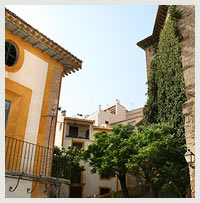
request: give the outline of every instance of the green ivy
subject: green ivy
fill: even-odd
[[[151,63],[150,68],[150,72],[147,84],[148,84],[148,92],[147,90],[148,98],[147,103],[145,104],[143,112],[144,114],[144,124],[161,123],[167,123],[171,125],[176,128],[179,136],[184,135],[184,117],[182,112],[182,108],[183,104],[186,100],[186,94],[182,63],[181,56],[181,52],[179,43],[182,38],[179,33],[177,24],[176,19],[181,17],[180,13],[176,11],[175,6],[170,6],[168,10],[169,14],[167,21],[163,27],[160,34],[159,39],[158,45],[155,54],[155,56]]]

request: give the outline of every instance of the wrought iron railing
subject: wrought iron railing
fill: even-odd
[[[67,134],[64,136],[68,137],[73,138],[88,139],[89,139],[89,135],[88,134],[78,135]]]
[[[28,142],[9,137],[5,136],[5,167],[6,171],[12,172],[16,172],[24,174],[42,176],[50,177],[51,175],[51,168],[53,152],[53,149],[38,145]]]
[[[55,177],[66,179],[69,179],[71,182],[71,184],[80,184],[81,182],[81,172],[80,168],[71,168],[71,164],[69,160],[66,160],[66,157],[65,157],[59,156],[61,157],[54,157],[53,159],[52,172],[52,176]]]

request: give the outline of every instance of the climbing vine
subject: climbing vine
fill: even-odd
[[[182,38],[178,30],[176,19],[181,17],[181,14],[175,10],[175,6],[170,6],[168,10],[169,14],[167,21],[163,27],[160,34],[158,43],[154,58],[151,63],[150,68],[150,72],[148,80],[148,88],[147,95],[148,93],[148,98],[147,102],[144,107],[144,124],[161,123],[168,123],[176,128],[179,136],[184,135],[184,117],[182,111],[182,106],[186,99],[186,95],[185,86],[181,56],[181,52],[179,43]]]

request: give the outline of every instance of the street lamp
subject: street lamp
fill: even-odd
[[[190,149],[187,149],[186,153],[184,154],[186,161],[189,165],[191,168],[195,168],[195,166],[193,165],[195,161],[195,157],[194,153],[191,152]]]

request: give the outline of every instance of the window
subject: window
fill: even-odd
[[[85,134],[85,138],[88,139],[89,139],[89,129],[88,129]]]
[[[110,193],[111,189],[110,191],[110,188],[100,188],[100,195],[104,195],[105,194]]]
[[[7,66],[11,66],[15,65],[18,59],[18,51],[16,47],[12,42],[8,41],[6,41],[5,44],[5,63]]]
[[[109,124],[109,121],[105,121],[105,124]]]
[[[10,108],[11,102],[10,100],[5,99],[5,126],[6,126],[8,118]]]
[[[69,127],[69,136],[72,137],[78,137],[78,127],[70,126]]]
[[[70,186],[70,198],[81,198],[82,196],[82,187],[80,186]]]

